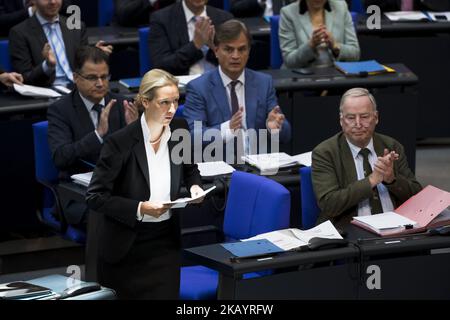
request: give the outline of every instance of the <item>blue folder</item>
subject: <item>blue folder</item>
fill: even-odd
[[[359,76],[364,74],[369,75],[388,72],[385,67],[374,60],[366,60],[368,61],[350,62],[334,62],[337,69],[347,75],[355,75]]]
[[[229,251],[234,255],[238,257],[243,257],[264,254],[276,253],[285,251],[268,240],[266,239],[259,239],[261,240],[240,241],[242,242],[227,243],[221,244],[225,249]]]
[[[131,90],[139,88],[142,78],[143,77],[138,77],[136,78],[132,78],[120,79],[119,82],[121,84],[127,88],[127,89]]]

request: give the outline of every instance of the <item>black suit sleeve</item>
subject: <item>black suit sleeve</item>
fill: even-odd
[[[50,86],[53,82],[55,78],[55,70],[48,75],[43,71],[42,62],[35,66],[33,63],[28,44],[24,30],[14,27],[16,28],[11,29],[9,36],[9,49],[12,65],[14,70],[23,75],[24,83],[41,86]],[[17,27],[22,27],[22,24]]]
[[[89,208],[95,211],[100,212],[117,221],[131,228],[134,227],[137,221],[136,217],[139,201],[137,200],[117,195],[114,195],[114,188],[116,181],[121,173],[124,165],[124,155],[113,139],[107,139],[101,153],[100,158],[95,168],[92,179],[88,188],[86,198]]]
[[[231,4],[230,11],[234,16],[239,18],[248,17],[255,17],[262,16],[264,12],[265,8],[260,3],[259,5],[258,0],[231,0]]]
[[[173,36],[168,28],[168,24],[174,23],[170,21],[164,21],[165,16],[159,16],[153,15],[150,19],[150,26],[149,43],[150,57],[154,67],[165,70],[175,75],[181,75],[186,73],[189,68],[203,57],[202,51],[196,48],[193,42],[191,41],[175,49],[171,47],[170,37]]]
[[[76,166],[81,159],[91,160],[89,159],[100,152],[102,145],[94,131],[92,131],[79,140],[74,141],[73,132],[68,116],[63,113],[61,104],[57,102],[48,108],[47,116],[49,125],[48,130],[48,140],[53,160],[57,168],[61,170],[66,170],[71,167]]]

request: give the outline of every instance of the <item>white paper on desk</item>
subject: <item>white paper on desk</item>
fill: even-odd
[[[428,16],[424,13],[420,11],[397,11],[393,12],[386,12],[384,13],[388,18],[391,21],[414,21],[429,20]]]
[[[71,92],[71,90],[61,85],[57,85],[52,87],[54,88],[54,89],[59,92],[65,94],[70,94]]]
[[[307,230],[301,230],[296,228],[292,228],[274,231],[262,234],[247,239],[241,240],[243,241],[264,239],[268,240],[277,246],[287,251],[301,246],[307,245],[310,239],[316,237],[326,238],[333,239],[343,239],[339,233],[329,220],[311,229]]]
[[[246,239],[241,240],[243,241],[258,240],[262,239],[266,239],[271,242],[275,245],[284,250],[290,250],[302,246],[306,245],[307,243],[293,236],[291,229],[285,229],[257,235],[257,236]]]
[[[197,163],[200,174],[203,177],[207,177],[221,175],[229,174],[235,171],[235,169],[231,166],[223,161],[216,161],[212,162],[209,162]]]
[[[196,196],[192,198],[188,197],[176,199],[176,200],[168,202],[164,202],[163,204],[169,204],[174,205],[171,207],[172,209],[183,208],[188,204],[204,196],[216,188],[216,186],[214,186],[210,188],[206,190],[205,190]]]
[[[13,86],[15,90],[15,91],[24,96],[28,96],[42,98],[52,98],[61,97],[61,94],[51,89],[47,88],[40,87],[28,85],[20,85],[14,84]]]
[[[352,218],[363,223],[377,230],[391,229],[396,228],[403,227],[406,225],[413,225],[413,226],[417,225],[417,222],[403,216],[394,212],[387,212],[378,214],[366,216],[357,216]]]
[[[195,75],[191,75],[177,76],[175,77],[179,80],[179,84],[180,86],[184,86],[186,85],[191,81],[202,75],[200,74],[193,74]]]
[[[291,156],[292,159],[296,161],[300,164],[306,166],[311,166],[312,162],[312,151],[296,155],[295,156]]]
[[[292,159],[292,157],[284,152],[278,153],[256,154],[242,156],[241,159],[250,164],[258,168],[262,172],[274,170],[285,167],[291,166],[297,164],[297,160]]]
[[[89,172],[77,174],[72,175],[71,177],[74,182],[82,185],[88,187],[92,177],[93,171]]]
[[[294,235],[297,238],[307,243],[311,240],[310,239],[315,237],[333,239],[342,239],[342,237],[334,226],[329,219],[328,220],[315,227],[308,230],[302,230],[294,228],[290,229],[290,230]]]

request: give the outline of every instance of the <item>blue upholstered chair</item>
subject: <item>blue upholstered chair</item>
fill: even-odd
[[[152,64],[150,60],[150,55],[148,43],[149,31],[150,27],[139,28],[139,55],[140,71],[140,75],[143,76],[152,68]]]
[[[86,236],[85,232],[67,224],[62,213],[56,186],[58,179],[58,171],[53,162],[48,144],[47,131],[48,133],[48,120],[32,124],[34,139],[35,161],[35,173],[37,181],[44,186],[44,193],[43,206],[42,210],[38,212],[38,217],[41,222],[66,239],[85,244]]]
[[[5,71],[12,71],[12,67],[9,54],[9,44],[8,40],[0,40],[0,67]]]
[[[110,24],[113,18],[114,14],[114,0],[99,0],[98,3],[98,26],[106,26]]]
[[[228,11],[229,13],[231,6],[231,0],[223,0],[223,10]]]
[[[320,208],[318,207],[313,188],[311,174],[311,167],[302,167],[300,170],[300,175],[301,187],[300,185],[301,193],[301,202],[302,224],[302,229],[309,229],[315,226],[318,216],[320,212]]]
[[[223,230],[226,241],[230,241],[248,238],[260,234],[289,227],[290,207],[290,194],[288,190],[278,183],[268,178],[244,172],[237,171],[232,174],[225,212]],[[180,299],[215,299],[218,283],[218,272],[202,266],[182,267],[181,274]],[[244,278],[256,276],[252,274]]]
[[[351,3],[351,7],[349,8],[351,12],[357,12],[355,13],[365,14],[365,11],[364,6],[362,2],[362,0],[352,0]]]
[[[281,66],[283,62],[280,46],[279,41],[279,21],[280,17],[279,15],[275,15],[270,17],[271,32],[270,33],[270,64],[272,69],[279,69]]]
[[[184,108],[184,104],[179,104],[178,108],[177,109],[174,117],[182,118],[183,116]]]

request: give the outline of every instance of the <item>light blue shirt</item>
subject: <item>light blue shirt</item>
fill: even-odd
[[[58,85],[66,86],[72,82],[66,75],[64,71],[60,65],[58,57],[57,57],[56,72],[55,81],[53,82],[53,86]],[[44,18],[36,10],[36,17],[41,25],[48,41],[50,45],[51,41],[48,32],[48,26],[45,25],[48,23],[59,22],[59,16],[53,21],[48,21]],[[57,37],[61,43],[64,49],[63,51],[65,55],[66,54],[64,41],[62,36],[62,32],[59,23],[56,23],[56,29]],[[43,69],[46,74],[50,75],[54,68],[49,67],[45,59],[42,64]],[[57,54],[54,52],[55,56]],[[67,62],[68,60],[66,55]]]
[[[357,147],[347,140],[349,146],[354,160],[357,174],[358,181],[364,179],[363,157],[359,153],[362,148]],[[377,186],[379,196],[384,213],[385,212],[393,211],[394,207],[388,191],[386,187],[380,182]],[[369,199],[365,199],[358,204],[358,216],[362,216],[371,215],[371,211]],[[373,171],[374,165],[377,159],[377,156],[373,144],[373,139],[371,139],[369,143],[366,147],[370,152],[368,159]]]

